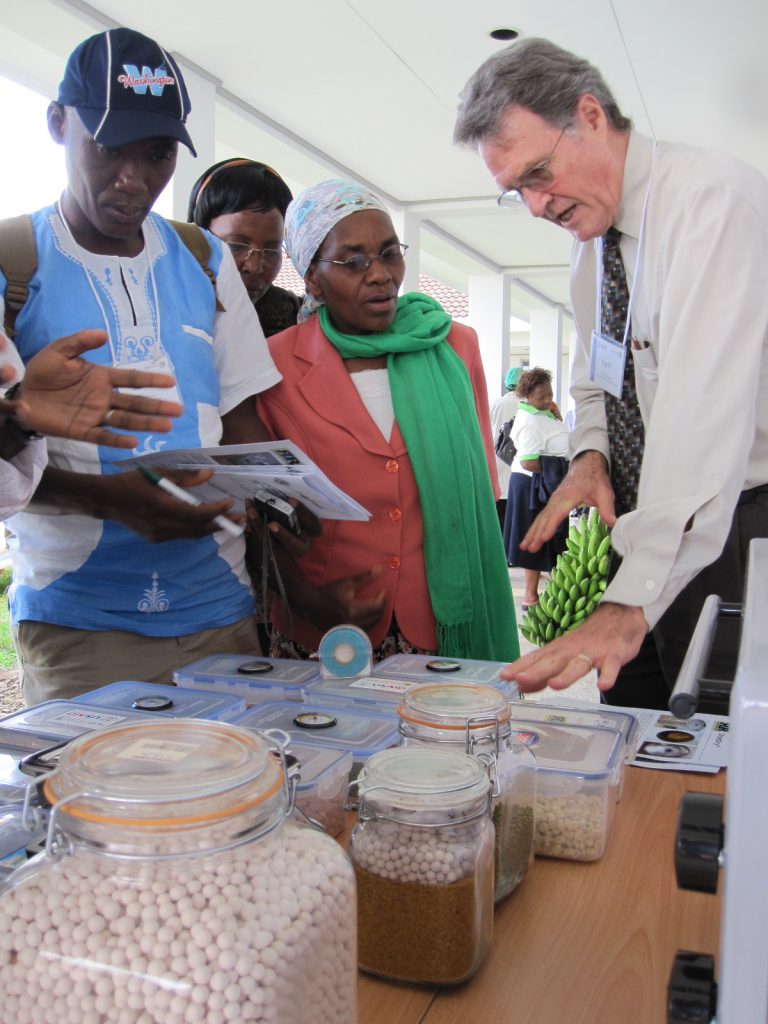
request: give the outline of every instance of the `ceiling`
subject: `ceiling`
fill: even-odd
[[[768,62],[765,57],[768,22],[767,0],[691,0],[517,0],[475,0],[469,4],[451,0],[284,0],[269,4],[252,0],[219,0],[211,7],[182,0],[99,0],[94,6],[74,0],[26,0],[0,7],[0,72],[54,94],[67,54],[87,34],[113,24],[126,24],[154,37],[217,82],[216,133],[222,156],[238,152],[274,164],[295,187],[309,184],[339,170],[367,182],[395,206],[416,213],[422,224],[423,271],[465,290],[469,274],[507,272],[528,287],[514,290],[513,312],[519,316],[550,301],[568,306],[567,271],[571,241],[566,231],[531,218],[523,207],[513,212],[497,209],[493,183],[476,153],[456,149],[451,142],[457,96],[468,77],[483,60],[504,45],[489,38],[491,29],[506,27],[549,38],[594,62],[602,71],[623,109],[641,130],[661,138],[726,149],[768,171]]]

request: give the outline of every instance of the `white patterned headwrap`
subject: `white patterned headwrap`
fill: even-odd
[[[389,216],[389,212],[380,199],[368,190],[353,182],[340,179],[330,179],[305,189],[288,206],[285,219],[285,247],[292,262],[300,276],[305,277],[314,257],[335,225],[353,213],[370,209],[379,210]],[[311,295],[307,294],[298,316],[300,322],[317,311],[318,303]]]

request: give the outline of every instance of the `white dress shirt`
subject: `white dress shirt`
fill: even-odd
[[[629,287],[633,288],[632,337],[649,346],[633,352],[637,392],[645,428],[645,448],[636,510],[620,518],[613,532],[613,544],[624,560],[604,599],[641,608],[652,627],[690,579],[721,553],[740,491],[768,482],[768,189],[768,182],[757,170],[723,153],[659,142],[654,155],[652,141],[632,131],[626,160],[621,206],[616,220]],[[603,392],[589,382],[589,349],[596,307],[595,241],[575,245],[570,289],[580,337],[574,359],[571,390],[577,406],[576,425],[571,437],[572,457],[585,450],[596,449],[609,458]],[[645,194],[651,178],[638,281],[633,281]]]
[[[507,391],[493,402],[490,409],[491,425],[494,445],[504,424],[516,416],[519,403],[515,391]],[[511,466],[496,456],[496,461],[502,498],[506,498],[508,489]]]
[[[47,462],[47,452],[45,440],[32,440],[12,459],[7,461],[0,458],[0,522],[3,522],[27,505],[37,487],[43,470]],[[4,334],[0,334],[0,364],[11,367],[15,373],[14,382],[22,377],[24,371],[23,364],[14,345]],[[5,382],[4,388],[10,387],[12,380]]]

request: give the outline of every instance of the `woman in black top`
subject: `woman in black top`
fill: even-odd
[[[264,334],[268,337],[295,324],[302,297],[272,284],[281,269],[283,251],[284,215],[293,195],[287,185],[277,173],[265,164],[243,158],[237,158],[220,162],[207,169],[196,182],[191,192],[188,210],[188,220],[208,229],[230,247],[246,288],[258,314]]]

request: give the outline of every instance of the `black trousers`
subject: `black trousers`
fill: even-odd
[[[506,513],[507,501],[506,495],[498,499],[495,503],[501,531],[503,536],[504,522]]]
[[[605,693],[606,703],[629,707],[666,708],[669,696],[673,688],[706,597],[714,592],[725,602],[740,603],[743,599],[749,544],[753,538],[768,537],[768,484],[742,493],[734,513],[729,533],[721,555],[714,563],[704,569],[686,586],[654,628],[646,637],[636,658],[622,669],[614,687]],[[712,677],[733,680],[740,636],[739,621],[732,620],[719,629],[706,673]]]

